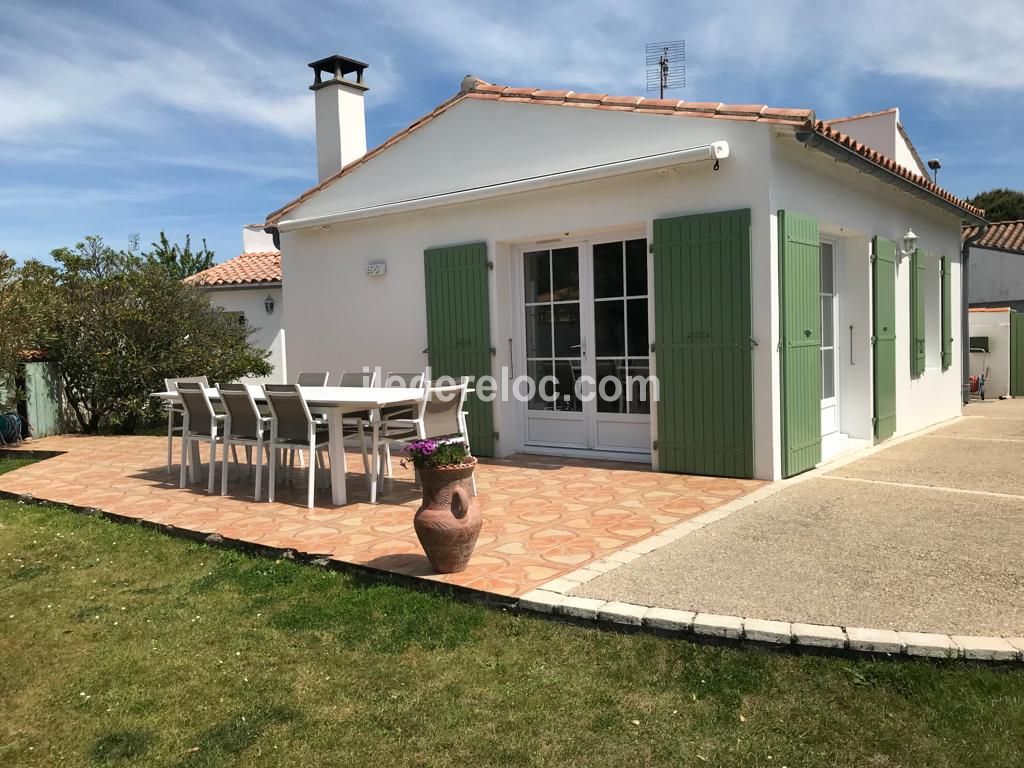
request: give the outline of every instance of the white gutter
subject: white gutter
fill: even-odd
[[[622,160],[488,185],[376,205],[340,212],[298,219],[285,219],[277,224],[279,231],[286,231],[327,225],[433,208],[446,205],[483,200],[502,196],[639,172],[673,167],[698,162],[729,158],[730,149],[727,141],[717,141],[707,145]]]

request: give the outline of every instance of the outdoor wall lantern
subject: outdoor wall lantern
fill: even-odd
[[[275,302],[272,296],[268,294],[264,302],[265,309],[268,314],[272,314],[274,310]]]
[[[911,256],[915,250],[918,239],[918,236],[914,233],[912,229],[908,227],[907,232],[903,235],[902,242],[903,248],[900,253],[900,257],[905,258]]]

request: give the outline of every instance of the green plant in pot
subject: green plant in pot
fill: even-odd
[[[472,494],[472,477],[477,462],[463,443],[426,439],[410,442],[405,451],[403,466],[414,465],[422,488],[423,500],[414,517],[414,528],[423,549],[434,570],[439,573],[455,573],[466,569],[483,523],[478,504]]]

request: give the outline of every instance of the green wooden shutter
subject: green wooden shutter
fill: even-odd
[[[924,276],[928,254],[916,248],[910,258],[911,273],[910,278],[911,362],[911,375],[920,376],[925,370],[926,357],[925,296],[925,281]]]
[[[1010,396],[1017,397],[1024,395],[1024,315],[1011,310],[1010,315]]]
[[[822,379],[821,352],[820,249],[818,223],[813,217],[780,210],[778,214],[778,242],[780,277],[782,424],[783,476],[788,477],[813,468],[821,459],[821,401]]]
[[[492,373],[492,346],[490,342],[489,283],[487,252],[485,242],[465,245],[434,248],[425,251],[425,273],[428,353],[432,378],[470,376],[475,379]],[[492,402],[482,402],[475,393],[469,397],[467,404],[469,437],[473,454],[480,456],[494,455],[494,432]]]
[[[942,370],[947,370],[952,364],[952,344],[951,285],[950,262],[948,256],[941,256],[941,337],[942,341],[941,354],[941,360]]]
[[[896,249],[895,242],[875,236],[872,261],[873,320],[872,329],[873,367],[873,416],[875,438],[883,441],[895,433],[896,427]]]
[[[670,472],[739,477],[753,477],[750,250],[750,210],[741,210],[657,220],[653,224],[655,340],[656,365],[660,389],[657,409],[659,469]]]

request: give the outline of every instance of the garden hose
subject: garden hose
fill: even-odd
[[[9,412],[4,414],[0,414],[0,445],[15,444],[21,442],[22,436],[22,421],[18,414],[13,412]]]

